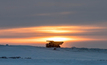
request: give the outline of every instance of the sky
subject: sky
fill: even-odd
[[[51,40],[64,41],[64,44],[61,46],[64,47],[73,47],[71,46],[80,47],[99,48],[106,48],[107,50],[107,3],[106,5],[107,0],[0,0],[0,44],[20,45],[28,45],[41,46],[45,46],[46,42],[46,40]]]

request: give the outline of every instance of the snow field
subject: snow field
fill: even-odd
[[[57,50],[53,50],[53,48],[38,47],[32,46],[0,46],[0,57],[5,56],[8,57],[15,57],[19,56],[22,58],[20,59],[2,59],[0,58],[0,65],[72,65],[70,64],[75,65],[107,65],[107,53],[105,52],[96,52],[80,51],[75,50],[77,51],[75,51],[69,48],[68,49],[64,48],[57,48]],[[31,59],[26,59],[27,57],[31,57]]]

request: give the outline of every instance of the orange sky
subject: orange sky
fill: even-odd
[[[97,40],[103,41],[107,40],[107,38],[96,35],[94,36],[90,34],[100,32],[101,29],[101,31],[107,28],[103,27],[91,26],[37,26],[35,27],[26,27],[20,28],[4,29],[0,29],[0,44],[14,44],[23,45],[38,44],[36,43],[41,44],[45,44],[46,42],[46,40],[51,40],[60,41],[64,41],[66,45],[66,42],[77,41],[77,42],[82,41],[99,41]]]

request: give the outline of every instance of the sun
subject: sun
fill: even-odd
[[[58,41],[66,41],[67,39],[67,38],[55,37],[51,37],[53,38],[49,38],[46,40]]]

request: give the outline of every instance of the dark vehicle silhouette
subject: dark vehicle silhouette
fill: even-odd
[[[55,47],[60,48],[60,44],[61,45],[64,43],[61,41],[49,41],[48,39],[47,43],[48,42],[46,45],[47,48]]]

